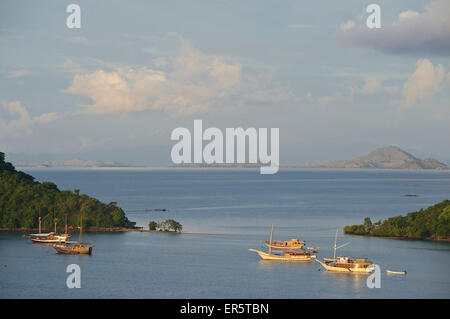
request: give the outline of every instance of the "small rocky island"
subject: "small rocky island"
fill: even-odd
[[[409,213],[405,216],[398,216],[389,218],[383,221],[373,223],[369,217],[366,217],[363,224],[346,226],[344,228],[344,233],[347,234],[386,237],[408,239],[416,239],[431,240],[450,241],[450,201],[446,200],[425,209]]]
[[[365,168],[398,169],[436,169],[441,170],[450,169],[450,166],[440,162],[433,158],[429,158],[421,160],[417,158],[396,146],[385,147],[377,149],[364,156],[354,158],[350,160],[334,160],[326,163],[309,165],[306,167],[329,168]]]

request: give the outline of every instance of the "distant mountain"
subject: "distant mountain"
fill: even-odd
[[[355,158],[350,160],[335,160],[321,164],[308,165],[307,167],[334,168],[372,168],[395,169],[437,169],[441,170],[446,169],[450,169],[450,167],[445,164],[440,162],[433,158],[429,158],[422,160],[415,157],[396,146],[385,147],[377,149],[364,156]]]
[[[32,164],[17,163],[17,167],[130,167],[130,165],[126,165],[115,162],[104,162],[93,160],[83,160],[76,158],[70,160],[64,160],[46,161],[42,163]]]

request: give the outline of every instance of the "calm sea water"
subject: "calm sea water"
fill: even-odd
[[[364,170],[280,170],[276,175],[260,175],[258,170],[206,169],[31,169],[26,171],[41,181],[53,181],[62,189],[78,189],[105,202],[116,201],[139,226],[146,226],[150,220],[176,219],[182,223],[186,232],[204,234],[110,233],[85,233],[84,239],[95,244],[92,256],[58,255],[48,246],[33,243],[16,233],[0,233],[0,298],[450,298],[450,243],[410,241],[342,235],[342,227],[347,224],[361,223],[366,215],[374,221],[420,209],[450,197],[450,172],[428,171]],[[272,223],[275,228],[275,239],[287,239],[297,237],[306,240],[308,245],[320,248],[319,258],[331,256],[336,227],[340,230],[339,243],[351,242],[340,250],[341,254],[370,258],[380,265],[382,272],[380,289],[367,289],[366,275],[352,275],[323,272],[317,263],[286,263],[264,262],[247,248],[261,248],[263,240],[268,238]],[[81,289],[67,289],[66,284],[66,266],[75,263],[81,266]],[[409,271],[406,276],[386,275],[385,269]],[[404,197],[413,193],[418,197]],[[166,212],[152,211],[165,208]]]

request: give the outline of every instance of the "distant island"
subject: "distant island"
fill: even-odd
[[[111,161],[105,162],[94,160],[83,160],[76,158],[70,160],[62,160],[46,161],[42,163],[38,163],[32,164],[20,163],[16,165],[19,167],[36,167],[40,168],[51,167],[91,167],[95,168],[106,167],[139,167],[137,166],[123,164]]]
[[[180,163],[182,164],[177,164],[169,166],[172,168],[259,168],[263,164],[257,163],[213,163],[209,164],[205,163]]]
[[[443,170],[450,169],[448,165],[444,164],[433,158],[429,158],[421,160],[395,146],[386,147],[377,149],[364,156],[355,158],[350,160],[335,160],[321,164],[307,165],[303,167],[320,168],[367,168],[390,169],[432,169]]]
[[[42,219],[42,229],[53,230],[54,218],[57,218],[60,228],[64,227],[66,215],[69,227],[79,227],[80,216],[83,212],[83,225],[84,229],[109,230],[116,228],[135,228],[135,223],[129,220],[122,209],[112,202],[106,204],[85,194],[80,194],[79,190],[66,190],[62,191],[52,182],[36,182],[33,176],[17,170],[11,163],[5,161],[5,154],[0,151],[0,230],[28,230],[37,228],[39,213]]]
[[[344,228],[344,233],[348,234],[374,236],[399,238],[404,239],[420,239],[435,240],[450,241],[450,200],[445,200],[437,204],[429,207],[424,210],[422,208],[418,211],[409,213],[405,216],[398,216],[389,218],[383,221],[373,223],[369,217],[366,217],[363,224],[346,226]]]

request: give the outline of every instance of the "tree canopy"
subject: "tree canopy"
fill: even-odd
[[[415,239],[433,238],[437,239],[450,237],[450,200],[445,200],[430,207],[418,211],[409,213],[405,216],[397,216],[389,218],[383,221],[379,221],[373,224],[368,216],[364,220],[364,224],[360,225],[352,225],[344,227],[344,233],[351,234],[390,237],[417,238]]]
[[[61,227],[67,213],[68,225],[79,227],[80,215],[83,211],[83,227],[133,227],[136,223],[129,221],[123,210],[114,203],[105,204],[85,194],[80,194],[78,190],[73,191],[67,190],[61,191],[53,182],[45,182],[41,183],[34,180],[34,177],[21,171],[17,171],[11,163],[5,162],[5,154],[0,151],[0,228],[16,229],[21,228],[37,228],[39,213],[42,219],[42,228],[52,229],[55,216],[60,222]]]
[[[152,230],[156,230],[157,228],[162,231],[168,231],[181,232],[183,227],[182,227],[181,223],[178,222],[172,219],[168,219],[164,221],[159,223],[155,221],[150,221],[149,224],[149,229]]]

